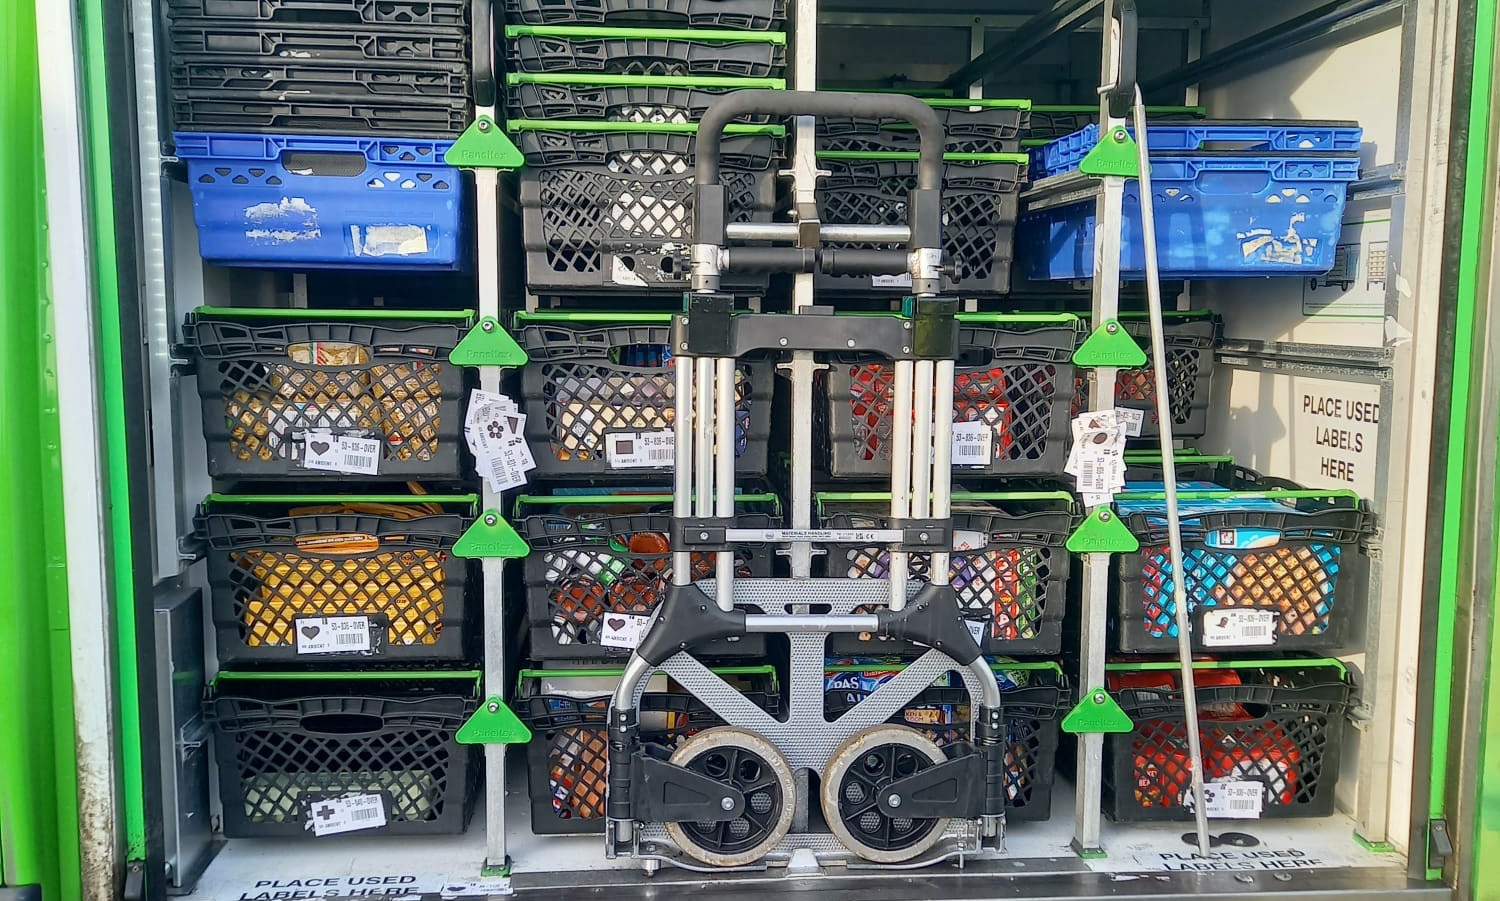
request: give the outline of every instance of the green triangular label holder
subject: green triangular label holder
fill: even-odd
[[[463,336],[450,353],[449,360],[454,365],[468,367],[488,366],[521,367],[530,359],[524,350],[493,316],[485,316]]]
[[[1138,146],[1124,126],[1116,126],[1102,136],[1096,145],[1080,162],[1078,168],[1083,174],[1098,177],[1139,178]]]
[[[487,509],[455,542],[452,551],[455,556],[462,558],[493,558],[512,559],[526,557],[530,552],[530,547],[508,522],[495,511]]]
[[[481,115],[466,129],[446,152],[443,161],[446,165],[462,168],[489,168],[511,170],[524,168],[526,158],[491,117]]]
[[[455,738],[458,743],[470,745],[508,744],[524,744],[531,741],[532,732],[509,707],[498,697],[491,697],[486,700],[457,731]]]
[[[1076,350],[1073,359],[1075,365],[1094,368],[1101,367],[1134,368],[1146,365],[1147,358],[1145,353],[1116,318],[1103,320]]]
[[[1130,553],[1139,550],[1139,541],[1119,517],[1107,505],[1096,508],[1085,518],[1068,538],[1065,544],[1066,549],[1073,553]]]
[[[1070,734],[1127,733],[1133,731],[1134,723],[1107,691],[1101,687],[1093,689],[1083,696],[1078,703],[1061,721],[1061,730]]]

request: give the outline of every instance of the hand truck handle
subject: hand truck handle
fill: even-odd
[[[472,0],[471,12],[472,93],[476,107],[493,107],[498,103],[497,84],[494,68],[493,0]]]
[[[1119,31],[1119,49],[1116,61],[1113,83],[1103,91],[1112,118],[1129,119],[1135,99],[1137,79],[1137,54],[1138,20],[1136,0],[1114,0],[1112,14]]]

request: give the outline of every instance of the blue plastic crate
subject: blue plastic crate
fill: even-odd
[[[456,269],[465,257],[463,233],[463,183],[459,170],[440,162],[452,141],[360,137],[190,133],[175,134],[178,157],[186,160],[202,257],[208,262],[241,266],[315,268],[393,268]]]
[[[1357,153],[1361,147],[1362,129],[1356,122],[1256,120],[1239,121],[1218,120],[1212,121],[1169,123],[1148,123],[1149,150],[1154,154],[1209,149],[1231,149],[1204,145],[1248,145],[1234,148],[1258,154],[1286,152]],[[1098,124],[1091,124],[1078,131],[1031,150],[1030,174],[1033,181],[1075,169],[1083,158],[1098,142]],[[1134,138],[1134,127],[1127,128]]]
[[[1207,153],[1200,155],[1154,158],[1151,169],[1159,262],[1163,278],[1259,276],[1324,273],[1332,267],[1342,222],[1348,183],[1358,178],[1359,160],[1351,157],[1255,156],[1238,153]],[[1071,280],[1093,277],[1096,201],[1090,197],[1079,202],[1021,214],[1017,228],[1017,255],[1031,280]],[[1130,180],[1125,187],[1121,272],[1125,278],[1143,278],[1145,268],[1138,181]]]

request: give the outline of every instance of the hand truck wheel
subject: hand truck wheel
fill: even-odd
[[[921,733],[905,726],[886,724],[869,728],[850,737],[832,755],[821,776],[821,805],[828,827],[845,847],[871,862],[891,864],[912,860],[935,846],[947,831],[949,819],[888,816],[877,807],[880,797],[891,783],[947,760],[941,748]]]
[[[697,861],[717,867],[745,866],[759,860],[780,843],[790,829],[796,804],[796,786],[790,765],[771,742],[751,732],[732,727],[716,727],[702,731],[676,749],[669,762],[718,780],[745,794],[745,809],[737,819],[714,822],[668,822],[665,829],[678,848]]]

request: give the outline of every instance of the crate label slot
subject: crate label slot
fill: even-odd
[[[1235,609],[1205,609],[1203,615],[1202,641],[1205,647],[1232,647],[1269,646],[1275,644],[1277,612],[1273,610]]]
[[[295,619],[296,633],[296,652],[300,655],[351,653],[367,652],[372,649],[370,621],[369,616],[349,616],[301,617]]]
[[[614,469],[635,468],[654,468],[671,467],[675,460],[675,432],[671,429],[650,431],[615,433],[607,437],[607,460],[609,467]]]
[[[378,474],[381,455],[381,440],[374,438],[365,438],[347,435],[336,435],[330,432],[310,431],[303,436],[304,457],[302,463],[305,468],[310,469],[344,473],[374,475]]]
[[[911,288],[913,283],[911,275],[907,273],[892,275],[871,275],[871,286],[877,288],[886,287]]]
[[[965,620],[965,624],[976,643],[982,647],[986,636],[987,628],[988,624],[982,621],[970,620]]]
[[[952,438],[951,459],[952,465],[988,465],[993,458],[994,427],[984,421],[966,421],[952,423]]]
[[[1252,781],[1230,781],[1228,782],[1212,782],[1204,785],[1205,799],[1205,808],[1208,816],[1212,818],[1247,819],[1258,819],[1261,815],[1264,789],[1261,783]]]
[[[636,615],[620,613],[607,613],[603,615],[600,644],[609,647],[633,650],[639,646],[653,618],[648,615]]]
[[[1125,425],[1125,437],[1141,437],[1145,414],[1144,410],[1125,408],[1116,408],[1115,413]]]
[[[383,796],[376,794],[365,794],[326,799],[311,803],[308,814],[308,821],[314,834],[319,837],[375,828],[382,828],[388,823]]]

